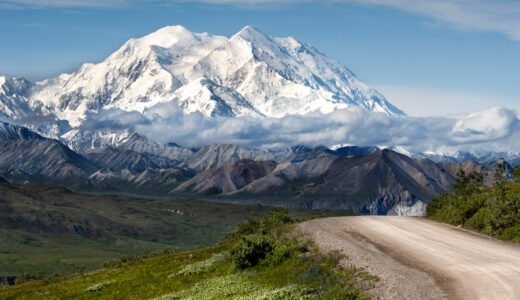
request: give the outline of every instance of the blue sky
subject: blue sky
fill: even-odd
[[[412,116],[444,115],[483,109],[498,105],[520,110],[520,5],[519,1],[457,0],[338,0],[334,1],[214,0],[197,1],[153,0],[0,0],[0,74],[39,80],[75,70],[84,62],[99,62],[122,45],[129,38],[145,35],[163,26],[180,24],[193,31],[230,36],[246,25],[253,25],[271,36],[291,36],[311,44],[330,57],[341,62],[368,84],[377,88],[392,102]]]

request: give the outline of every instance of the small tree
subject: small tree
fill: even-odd
[[[520,199],[513,193],[509,192],[509,187],[507,180],[506,168],[503,163],[498,163],[494,175],[494,197],[490,197],[487,201],[488,212],[486,221],[488,230],[491,234],[499,235],[506,229],[514,225],[518,217],[520,210]],[[513,176],[516,180],[515,172],[513,172]],[[516,167],[514,171],[519,172]]]
[[[245,269],[256,265],[269,254],[273,252],[274,244],[272,240],[268,237],[264,235],[252,235],[244,237],[232,248],[230,252],[231,258],[233,265],[239,269]]]
[[[494,174],[493,177],[494,181],[494,185],[497,191],[497,198],[501,201],[505,201],[507,190],[506,182],[507,182],[506,172],[506,168],[504,164],[502,163],[498,163]]]
[[[483,184],[483,175],[480,173],[474,171],[467,176],[465,172],[461,167],[457,174],[456,182],[453,187],[455,195],[462,203],[468,203],[468,198],[482,190]]]
[[[513,171],[513,178],[516,182],[520,182],[520,164],[516,165],[515,164]]]

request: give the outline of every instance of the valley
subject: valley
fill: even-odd
[[[238,205],[203,202],[191,199],[161,200],[140,199],[123,196],[99,196],[78,194],[63,188],[39,184],[15,185],[0,181],[0,276],[21,275],[25,273],[32,275],[43,273],[46,278],[54,273],[61,274],[95,269],[111,259],[135,253],[163,251],[184,251],[213,245],[239,224],[250,218],[262,216],[268,213],[273,208],[255,205]],[[313,215],[344,215],[350,213],[325,211],[291,210],[294,215],[300,217],[309,217]]]

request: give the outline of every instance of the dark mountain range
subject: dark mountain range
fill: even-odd
[[[117,149],[110,147],[104,147],[106,148],[96,149],[84,155],[84,156],[97,165],[106,168],[117,171],[128,169],[138,172],[142,172],[148,169],[158,169],[171,168],[175,166],[175,162],[167,158],[146,153],[141,153],[130,150]]]
[[[250,199],[256,198],[260,203],[299,207],[345,209],[374,214],[401,213],[420,211],[426,203],[450,187],[456,178],[449,172],[432,161],[427,160],[415,161],[408,157],[389,150],[383,150],[368,156],[338,157],[323,157],[299,162],[287,163],[244,161],[202,172],[173,190],[172,194],[203,195],[217,195],[223,198]]]
[[[208,195],[229,194],[240,190],[255,181],[271,174],[277,165],[275,161],[263,161],[241,160],[241,161],[223,166],[209,169],[198,174],[198,175],[182,184],[172,192],[175,193],[201,195]]]
[[[75,187],[81,184],[82,180],[99,168],[90,161],[82,156],[74,152],[56,140],[47,139],[24,128],[4,123],[0,123],[0,174],[9,181],[20,182],[31,181],[53,183]]]
[[[391,150],[381,150],[376,147],[344,147],[334,150],[324,147],[311,148],[300,146],[275,151],[256,149],[245,149],[236,145],[224,144],[209,145],[196,150],[182,147],[175,144],[164,145],[148,141],[145,137],[134,134],[123,139],[114,146],[99,146],[78,154],[58,141],[45,138],[25,128],[1,122],[0,131],[0,176],[11,182],[50,183],[89,193],[116,193],[168,197],[187,196],[209,200],[260,203],[271,205],[309,208],[350,210],[374,214],[420,214],[431,199],[451,187],[455,180],[456,173],[462,168],[468,173],[475,171],[484,173],[486,182],[490,185],[493,166],[484,166],[472,161],[461,163],[437,163],[427,159],[416,160]]]
[[[114,192],[118,193],[139,195],[146,196],[168,196],[168,192],[180,184],[193,177],[195,174],[187,170],[180,168],[171,168],[167,169],[147,169],[141,172],[135,172],[129,169],[125,169],[118,171],[113,171],[105,169],[101,169],[92,174],[79,190],[87,192],[104,193],[110,193]]]
[[[17,126],[4,122],[0,122],[0,141],[19,140],[29,140],[36,139],[41,140],[46,139],[41,136],[24,127]]]
[[[349,146],[345,146],[347,147],[342,147],[335,150],[335,152],[342,156],[348,157],[364,155],[370,155],[375,153],[381,151],[381,149],[377,147],[373,146],[369,147]]]
[[[193,155],[194,151],[191,149],[179,146],[173,143],[169,143],[165,145],[160,144],[150,141],[144,137],[135,133],[124,139],[117,145],[117,149],[126,150],[130,150],[135,152],[158,157],[163,157],[178,163],[185,161],[189,157]]]

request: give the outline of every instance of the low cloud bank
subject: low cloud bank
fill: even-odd
[[[104,128],[119,129],[128,128],[161,143],[174,142],[182,145],[195,147],[215,143],[231,143],[247,147],[270,148],[281,148],[296,145],[316,146],[321,145],[330,146],[338,144],[403,146],[410,151],[419,152],[433,151],[447,153],[462,150],[508,151],[519,152],[520,146],[520,122],[517,112],[503,107],[495,107],[481,112],[447,117],[430,117],[416,118],[405,116],[390,116],[380,113],[371,113],[358,109],[337,110],[329,114],[313,113],[304,116],[294,115],[281,118],[231,118],[219,117],[209,118],[197,113],[185,115],[175,103],[164,103],[147,110],[143,114],[113,110],[105,111],[89,117],[87,122],[83,125],[84,129],[99,129]]]

